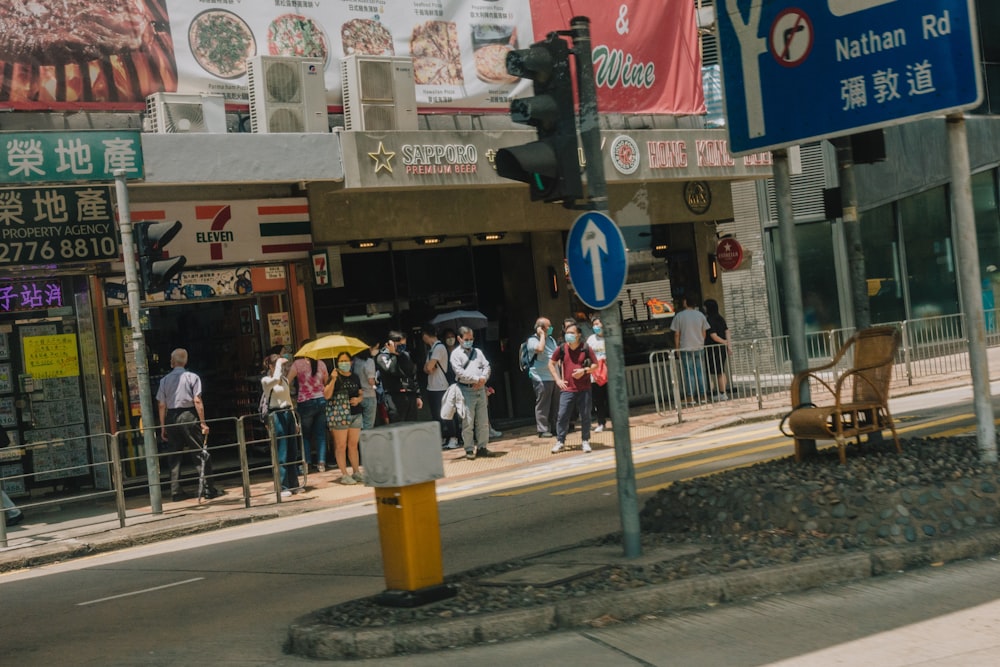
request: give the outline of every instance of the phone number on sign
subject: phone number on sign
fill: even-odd
[[[113,259],[118,255],[114,237],[106,236],[104,237],[78,238],[72,239],[66,238],[56,241],[33,241],[0,243],[0,264],[7,264],[49,262],[56,260],[68,261],[102,259]]]

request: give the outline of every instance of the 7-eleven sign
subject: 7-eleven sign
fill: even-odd
[[[313,269],[314,281],[314,285],[318,287],[330,287],[329,257],[325,248],[323,250],[312,252],[311,257]]]

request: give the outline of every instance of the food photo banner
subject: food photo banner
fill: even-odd
[[[138,110],[152,92],[224,94],[229,105],[247,105],[246,60],[255,55],[317,57],[324,61],[328,105],[334,110],[342,109],[341,60],[351,54],[410,56],[413,61],[418,104],[424,109],[507,111],[510,97],[530,94],[530,82],[508,76],[503,62],[510,48],[525,48],[551,30],[568,29],[570,16],[591,15],[598,78],[603,72],[608,82],[599,86],[600,110],[654,113],[698,113],[703,108],[693,4],[688,0],[666,0],[637,9],[638,2],[515,0],[83,0],[18,0],[0,3],[0,108],[23,110],[77,109]]]

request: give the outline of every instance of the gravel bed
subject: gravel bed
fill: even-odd
[[[669,545],[699,548],[694,553],[644,565],[608,565],[598,571],[560,585],[545,587],[480,585],[477,580],[527,566],[530,560],[516,560],[464,572],[445,579],[459,590],[454,598],[412,609],[381,606],[371,598],[352,601],[322,610],[317,621],[341,628],[379,627],[536,606],[572,598],[669,582],[686,577],[771,566],[883,546],[947,538],[998,526],[1000,499],[1000,466],[981,463],[974,438],[914,439],[903,441],[903,455],[897,454],[892,441],[849,446],[847,465],[840,465],[835,448],[823,449],[815,459],[800,464],[789,458],[677,483],[655,494],[640,512],[643,551]],[[583,544],[620,544],[620,533]]]

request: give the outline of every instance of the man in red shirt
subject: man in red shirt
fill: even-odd
[[[557,453],[563,449],[570,419],[574,410],[578,410],[579,414],[582,439],[582,452],[591,452],[589,440],[591,423],[591,374],[597,363],[596,355],[583,341],[579,326],[575,323],[571,323],[566,326],[564,334],[564,343],[556,348],[549,361],[549,369],[561,391],[557,421],[557,441],[550,452]]]

